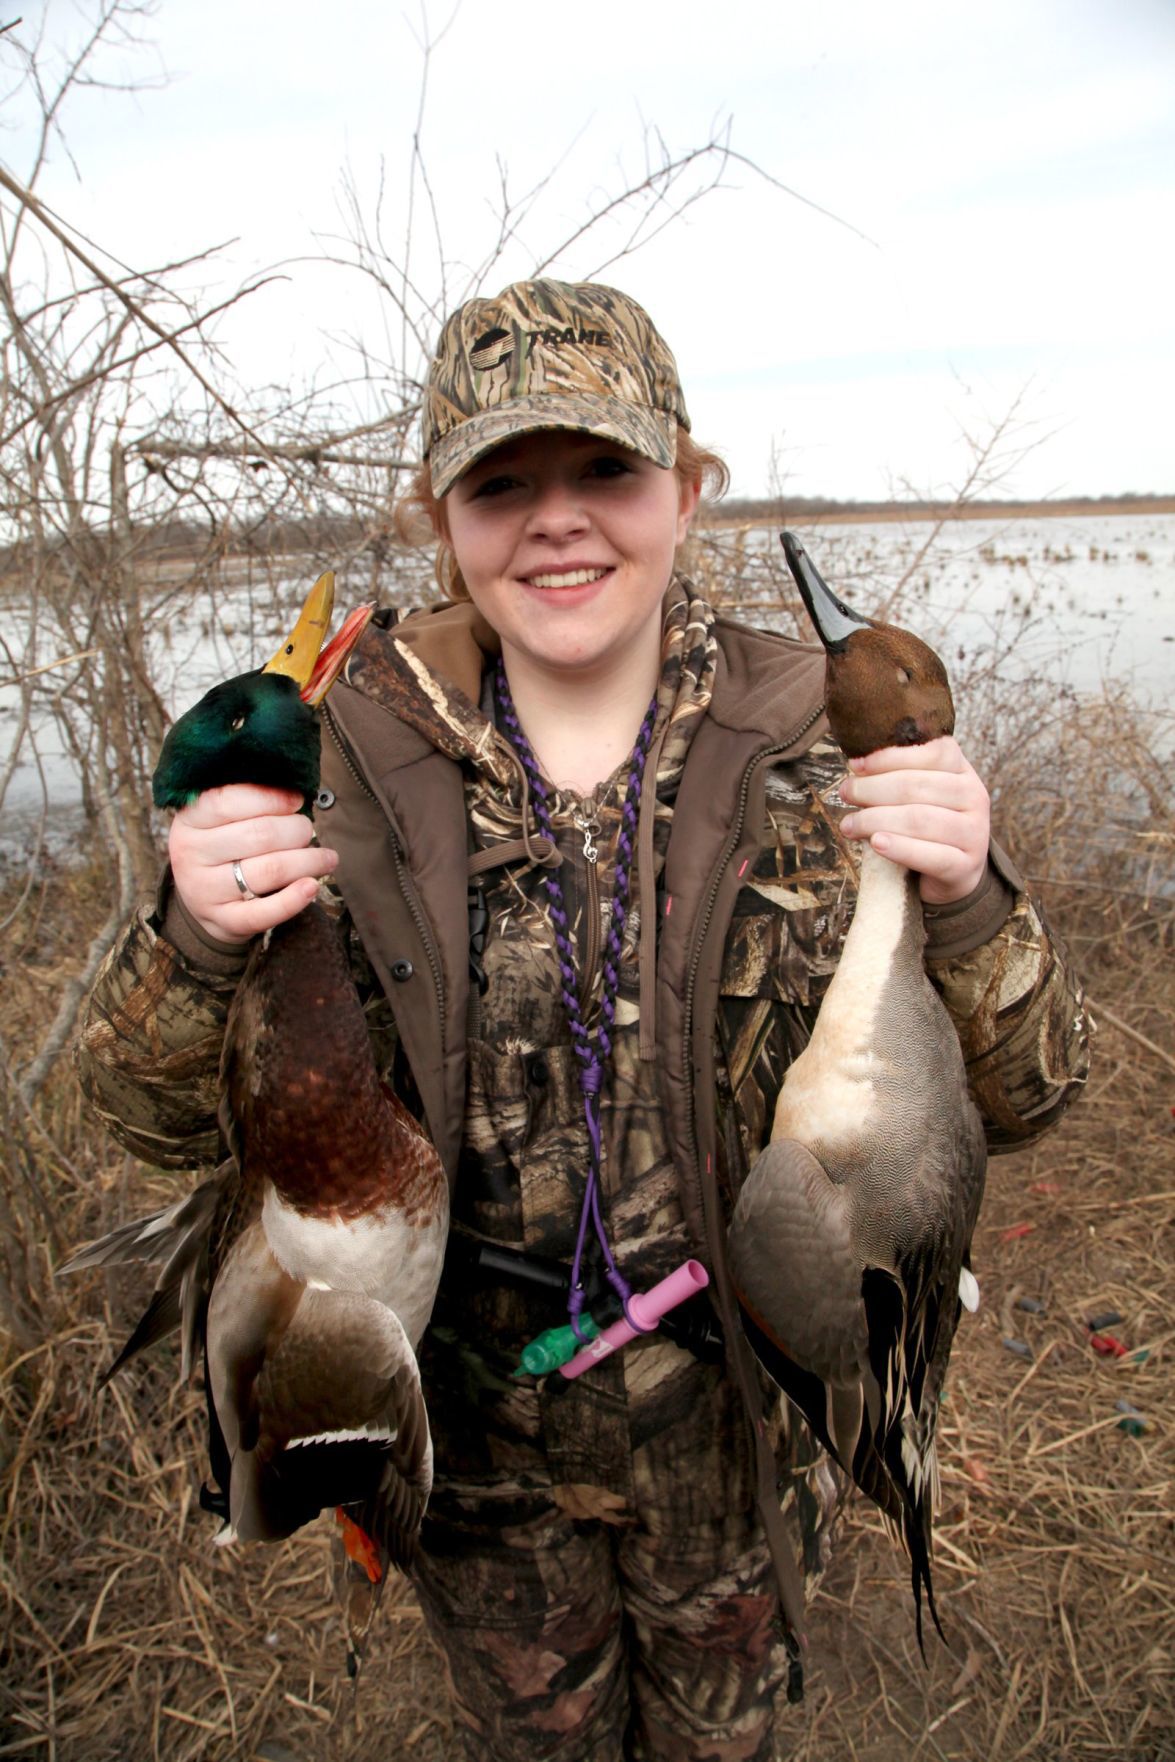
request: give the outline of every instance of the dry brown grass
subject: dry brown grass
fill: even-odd
[[[1100,1031],[1090,1089],[1055,1135],[993,1166],[974,1255],[985,1304],[958,1339],[943,1416],[944,1507],[938,1527],[937,1590],[952,1649],[930,1642],[928,1668],[918,1659],[904,1566],[861,1503],[850,1508],[833,1566],[813,1605],[807,1700],[781,1715],[780,1754],[815,1761],[1175,1758],[1175,1550],[1172,1546],[1172,1227],[1175,1209],[1172,797],[1149,737],[1122,703],[1056,706],[1054,719],[1025,718],[1018,698],[992,719],[992,757],[1000,820],[1084,973]],[[55,1285],[51,1270],[67,1246],[176,1191],[177,1182],[124,1159],[89,1126],[65,1071],[28,1117],[6,1089],[0,1119],[6,1143],[0,1197],[0,1476],[4,1605],[0,1754],[83,1762],[267,1757],[272,1762],[361,1762],[398,1755],[434,1762],[454,1751],[440,1673],[409,1591],[392,1587],[357,1693],[346,1680],[323,1525],[288,1545],[242,1555],[210,1547],[211,1523],[194,1501],[201,1460],[201,1397],[176,1385],[176,1358],[163,1349],[97,1399],[94,1382],[142,1300],[142,1281],[117,1273]],[[79,872],[49,874],[6,931],[6,1040],[19,1046],[77,956],[97,890]],[[1113,1308],[1129,1357],[1105,1360],[1091,1349],[1086,1318]],[[1122,1429],[1121,1399],[1146,1416],[1141,1437]]]

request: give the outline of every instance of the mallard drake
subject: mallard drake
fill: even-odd
[[[213,1473],[221,1491],[204,1498],[224,1519],[218,1542],[282,1538],[329,1506],[344,1508],[347,1549],[375,1582],[390,1560],[409,1563],[431,1484],[432,1450],[415,1355],[439,1282],[448,1222],[448,1186],[437,1154],[413,1116],[380,1080],[339,934],[325,910],[314,904],[256,941],[229,1014],[221,1066],[221,1127],[229,1155],[214,1177],[174,1207],[124,1227],[73,1257],[68,1269],[136,1259],[165,1262],[151,1304],[107,1376],[177,1324],[182,1328],[184,1375],[202,1345],[207,1375]],[[293,633],[265,668],[216,686],[168,732],[153,780],[156,804],[178,808],[212,786],[244,781],[300,791],[308,811],[319,782],[319,704],[370,616],[370,607],[351,615],[333,642],[320,652],[333,598],[333,576],[323,576],[312,592]]]
[[[864,847],[856,911],[808,1045],[788,1071],[776,1106],[770,1142],[753,1164],[737,1201],[729,1230],[729,1252],[745,1330],[762,1365],[803,1412],[821,1441],[881,1511],[910,1553],[919,1643],[922,1590],[941,1634],[931,1581],[932,1517],[939,1491],[934,1426],[961,1301],[974,1308],[978,1295],[968,1256],[984,1184],[986,1153],[982,1124],[970,1099],[958,1036],[923,967],[924,932],[917,876]],[[793,534],[783,534],[789,564],[827,653],[827,709],[832,732],[850,758],[894,744],[919,744],[953,731],[954,715],[947,675],[937,655],[910,633],[857,616],[828,588]]]

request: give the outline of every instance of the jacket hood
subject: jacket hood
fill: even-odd
[[[453,759],[471,762],[505,788],[518,779],[518,765],[509,746],[480,707],[484,671],[501,654],[497,635],[469,603],[457,603],[413,613],[390,627],[378,613],[350,657],[345,671],[346,684],[383,708],[430,745]]]
[[[821,647],[719,618],[715,624],[720,654],[709,715],[718,724],[736,733],[761,733],[766,743],[780,748],[779,757],[791,758],[806,750],[829,729],[823,710],[826,655]],[[738,643],[723,642],[725,632],[738,632]]]

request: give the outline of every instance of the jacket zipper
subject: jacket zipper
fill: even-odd
[[[474,973],[474,954],[471,930],[470,949],[470,970],[468,980],[468,996],[466,1016],[466,1041],[474,1041],[480,1038],[482,981],[485,972],[480,958],[484,953],[484,944],[488,937],[488,916],[487,912],[486,932],[478,958],[478,972]],[[484,889],[479,883],[476,896],[478,906],[483,912],[486,908],[486,898]],[[466,892],[472,923],[473,901],[473,890],[471,884]]]
[[[446,1007],[440,962],[430,928],[416,897],[409,875],[397,829],[389,818],[388,831],[399,887],[427,956],[433,981],[443,1042],[446,1020]],[[377,805],[387,818],[386,811],[360,770],[328,710],[322,718],[346,767],[365,795]]]
[[[340,733],[336,727],[332,716],[328,707],[324,706],[321,718],[329,733],[346,767],[365,795],[378,805],[376,796],[358,767]]]
[[[600,927],[598,861],[599,852],[590,829],[591,824],[598,825],[596,804],[593,795],[584,804],[573,822],[583,838],[583,866],[586,872],[586,914],[587,918],[584,955],[580,984],[580,1013],[586,1016],[600,956]]]
[[[428,959],[437,1000],[439,1022],[443,1043],[446,1024],[446,1005],[440,963],[429,926],[412,888],[402,846],[394,826],[389,825],[389,833],[398,882]]]

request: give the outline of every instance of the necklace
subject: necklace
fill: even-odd
[[[644,772],[656,716],[657,698],[653,695],[630,756],[619,832],[609,926],[602,959],[603,983],[598,1026],[593,1040],[583,1022],[564,896],[557,870],[544,877],[560,968],[562,1000],[578,1062],[589,1140],[589,1167],[581,1209],[568,1296],[568,1316],[576,1338],[585,1341],[578,1319],[584,1308],[583,1261],[589,1230],[593,1230],[601,1251],[606,1277],[623,1306],[627,1321],[640,1332],[650,1331],[636,1320],[629,1306],[633,1293],[617,1265],[608,1240],[600,1204],[601,1160],[600,1092],[611,1051],[617,989]],[[503,663],[499,657],[493,683],[500,717],[526,772],[536,817],[543,834],[554,844],[547,787],[515,711]],[[593,839],[601,828],[594,814],[576,816],[575,823],[584,836],[584,858],[594,863],[599,853]]]

